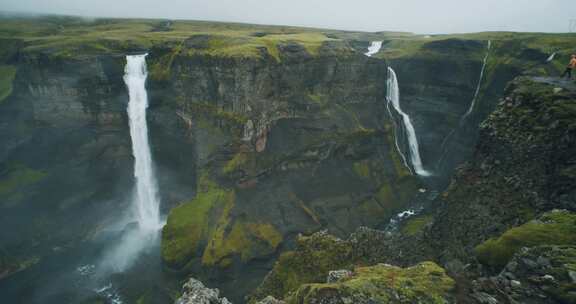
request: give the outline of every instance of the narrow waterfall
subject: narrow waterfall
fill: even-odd
[[[402,110],[400,106],[400,94],[397,76],[394,70],[390,67],[388,68],[387,91],[387,95],[388,103],[391,103],[394,108],[400,115],[406,132],[409,148],[410,159],[413,167],[416,173],[421,176],[431,176],[430,172],[424,169],[420,155],[418,141],[417,142],[416,132],[409,116],[404,112]]]
[[[480,73],[479,80],[474,93],[473,98],[469,107],[465,114],[461,117],[459,126],[451,131],[444,139],[441,145],[441,153],[440,157],[437,162],[437,167],[439,168],[443,162],[448,152],[448,144],[452,138],[460,130],[464,127],[467,119],[474,109],[479,95],[483,80],[491,48],[491,40],[488,40],[486,53],[483,62]]]
[[[474,109],[479,95],[485,72],[486,67],[490,52],[491,46],[491,40],[488,40],[487,45],[487,50],[485,55],[480,73],[479,79],[473,98],[468,110],[467,111],[463,116],[461,120],[462,123],[467,119]]]
[[[147,92],[145,86],[147,75],[146,63],[145,59],[146,55],[132,55],[126,57],[127,61],[124,78],[129,94],[128,112],[130,132],[134,159],[134,174],[136,181],[135,197],[134,202],[140,230],[156,230],[160,228],[161,224],[159,212],[159,203],[157,182],[154,173],[148,135],[148,130],[146,116],[146,112],[148,104]]]
[[[552,62],[555,58],[557,54],[555,51],[554,53],[553,53],[547,58],[546,62]]]
[[[379,52],[382,46],[383,41],[372,41],[370,47],[369,45],[368,50],[365,54],[366,56],[370,57]]]

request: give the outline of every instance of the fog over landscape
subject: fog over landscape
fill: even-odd
[[[192,0],[169,0],[160,2],[153,0],[131,0],[119,1],[113,0],[91,1],[61,0],[4,0],[0,7],[0,11],[36,13],[64,14],[88,16],[186,19],[304,26],[354,30],[376,31],[389,30],[422,33],[450,33],[490,31],[566,32],[569,27],[569,20],[576,19],[576,1],[570,0],[504,0],[468,1],[454,0],[423,1],[417,0],[393,1],[370,0],[350,1],[341,0],[333,1],[311,0],[276,1],[254,0],[243,1],[227,0],[208,1]]]

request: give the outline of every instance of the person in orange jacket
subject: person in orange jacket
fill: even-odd
[[[572,70],[575,69],[576,69],[576,54],[572,54],[570,62],[561,77],[563,78],[568,75],[568,79],[572,79]]]

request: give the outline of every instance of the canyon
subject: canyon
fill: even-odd
[[[439,273],[447,290],[467,274],[463,269],[479,244],[555,209],[574,210],[569,152],[573,147],[570,123],[572,87],[546,80],[559,73],[576,40],[574,34],[489,33],[425,36],[393,32],[371,33],[188,21],[100,19],[88,21],[71,17],[46,17],[37,19],[0,18],[0,89],[0,295],[15,302],[36,303],[62,302],[113,303],[117,298],[126,303],[169,303],[177,300],[181,283],[192,277],[219,291],[234,303],[257,302],[270,295],[289,301],[322,295],[304,284],[322,284],[329,271],[359,266],[374,267],[356,271],[368,277],[393,271],[403,275]],[[155,192],[154,227],[166,219],[165,225],[127,272],[82,271],[110,258],[111,250],[147,222],[135,219],[132,189]],[[124,81],[126,63],[145,54],[147,68],[145,122],[149,151],[137,147],[127,107],[133,98]],[[561,174],[526,165],[537,155]],[[433,300],[454,301],[457,295],[447,295],[444,289],[433,291]],[[529,124],[545,113],[544,121],[559,124],[535,129]],[[534,110],[532,100],[550,99],[550,108]],[[488,285],[474,288],[473,296],[494,293]],[[66,288],[66,280],[75,281],[82,276],[83,288]],[[549,173],[549,190],[533,188]],[[148,182],[139,189],[135,171],[147,176]],[[63,282],[53,282],[46,269],[55,269]],[[525,146],[512,138],[520,135],[528,141],[542,140]],[[541,138],[543,130],[557,130],[557,137]],[[556,99],[569,100],[566,109],[556,109]],[[488,270],[475,277],[496,281]],[[500,197],[510,198],[512,209],[493,211],[509,204]],[[380,263],[391,264],[405,269],[374,266]],[[138,160],[149,160],[140,172]],[[532,190],[547,198],[533,199]],[[512,188],[527,196],[518,198]],[[547,62],[553,52],[558,60]]]

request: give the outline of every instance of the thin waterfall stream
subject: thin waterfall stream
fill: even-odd
[[[492,41],[488,40],[485,54],[480,72],[479,78],[472,100],[468,109],[461,118],[459,123],[458,128],[453,129],[444,139],[441,145],[441,155],[437,162],[437,167],[440,167],[444,160],[448,151],[447,146],[448,142],[450,141],[457,131],[465,126],[465,122],[472,113],[476,106],[477,101],[482,85],[484,79],[484,75],[486,70],[487,64],[492,46]]]
[[[388,110],[392,117],[392,114],[389,106],[391,103],[396,112],[401,115],[402,124],[406,133],[408,143],[410,159],[413,168],[416,173],[421,176],[429,176],[432,174],[423,168],[423,166],[419,150],[419,146],[416,135],[416,132],[409,115],[402,111],[400,104],[400,94],[397,75],[393,69],[389,66],[388,70],[387,87],[387,94]],[[371,57],[379,52],[383,43],[382,41],[372,41],[365,55]],[[404,154],[401,150],[398,140],[398,136],[396,136],[395,144],[398,151],[402,158],[405,165],[411,170]]]

